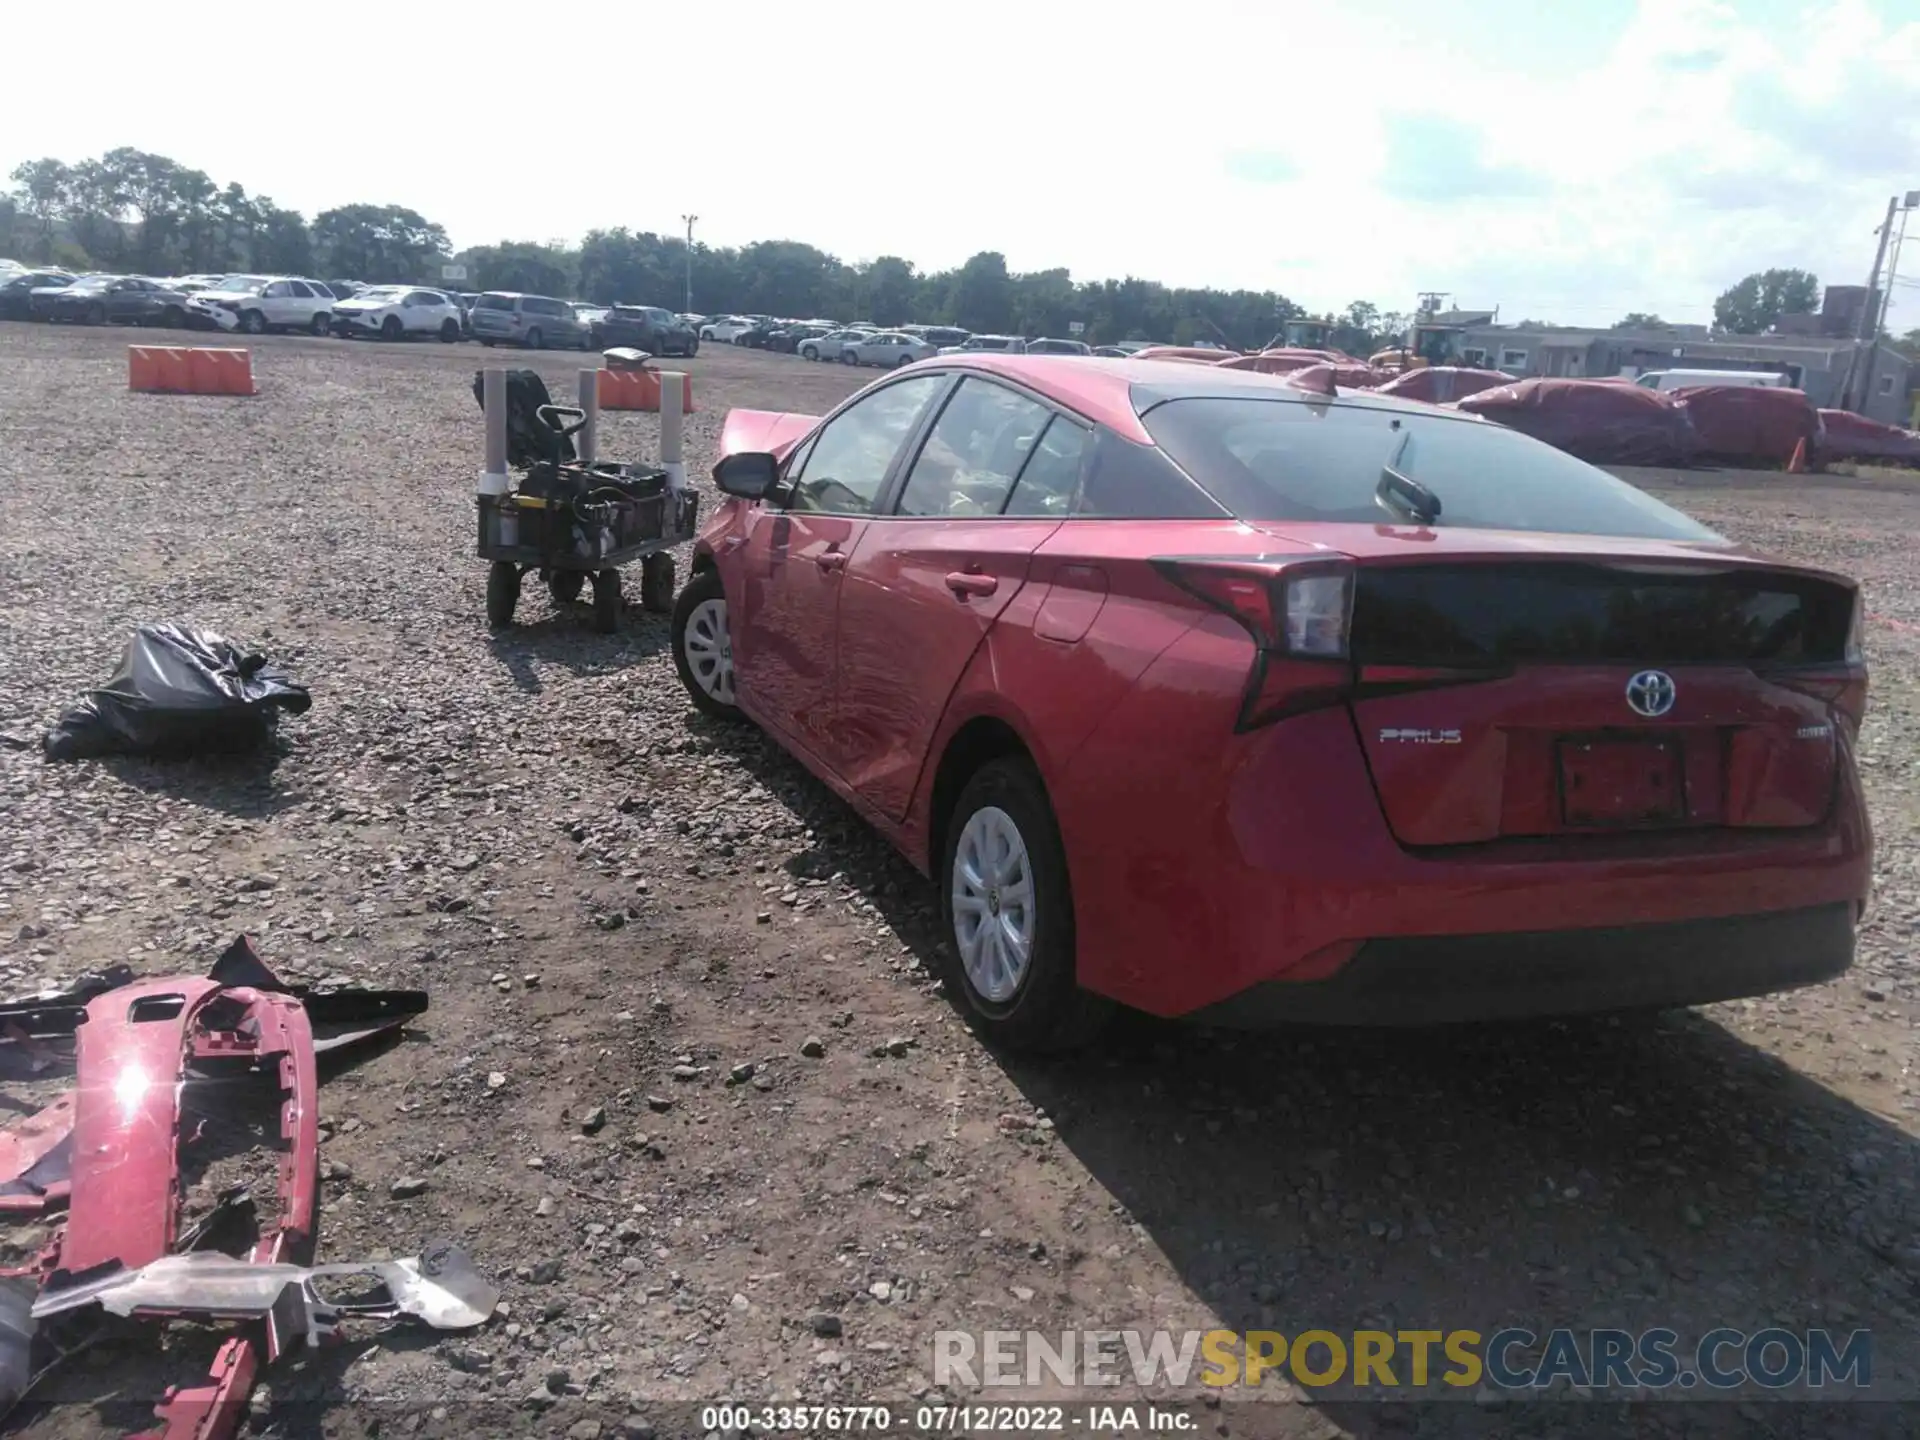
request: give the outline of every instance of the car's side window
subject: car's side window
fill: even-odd
[[[269,284],[263,293],[266,298],[288,298],[291,294],[291,289],[288,283],[283,281],[276,281]]]
[[[298,298],[313,298],[313,292],[307,285],[298,281],[292,281],[288,283],[292,295]]]
[[[898,514],[919,517],[999,515],[1007,503],[1034,446],[1052,417],[1050,409],[998,383],[970,376],[959,385],[943,409],[914,462],[898,503]]]
[[[912,430],[926,404],[946,381],[946,376],[932,375],[910,378],[871,392],[820,429],[801,465],[788,502],[792,510],[841,514],[871,514],[895,455]]]
[[[1089,440],[1087,429],[1057,414],[1030,452],[1002,514],[1013,516],[1066,516],[1072,508]]]

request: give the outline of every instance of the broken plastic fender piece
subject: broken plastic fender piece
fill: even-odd
[[[208,1251],[166,1256],[134,1270],[125,1270],[39,1297],[31,1310],[35,1321],[94,1303],[115,1315],[245,1319],[268,1318],[289,1333],[303,1332],[310,1346],[330,1338],[344,1315],[391,1319],[407,1314],[437,1329],[465,1329],[484,1324],[498,1304],[500,1291],[477,1272],[466,1252],[450,1241],[434,1241],[417,1257],[393,1261],[302,1266],[251,1262]],[[335,1300],[326,1297],[319,1282],[346,1278],[377,1281],[386,1291],[384,1298]]]

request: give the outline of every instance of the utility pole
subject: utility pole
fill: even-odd
[[[1868,336],[1868,347],[1860,392],[1860,404],[1863,412],[1871,402],[1873,377],[1884,319],[1888,309],[1907,224],[1907,213],[1920,205],[1920,192],[1908,192],[1903,201],[1899,196],[1890,199],[1887,220],[1881,232],[1880,253],[1886,254],[1895,209],[1901,213],[1900,235],[1894,242],[1891,256],[1886,266],[1886,279],[1880,286],[1876,304],[1874,287],[1870,284],[1866,307],[1868,314],[1864,327]],[[1877,256],[1875,269],[1876,279],[1881,268]]]
[[[682,214],[682,219],[686,227],[685,280],[685,305],[687,313],[692,313],[693,302],[692,279],[693,239],[693,227],[699,216],[691,214]]]
[[[1881,307],[1875,301],[1880,289],[1880,276],[1893,228],[1894,217],[1901,197],[1894,195],[1889,198],[1885,219],[1878,231],[1878,242],[1857,329],[1855,346],[1850,359],[1841,399],[1841,409],[1855,410],[1854,376],[1862,357],[1862,342],[1865,342],[1866,372],[1862,392],[1869,388],[1878,340],[1877,326]],[[1862,394],[1861,403],[1866,403]]]

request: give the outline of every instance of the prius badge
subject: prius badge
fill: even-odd
[[[1647,718],[1657,718],[1666,714],[1673,708],[1676,700],[1676,687],[1671,677],[1662,671],[1646,670],[1636,674],[1627,682],[1625,694],[1628,705],[1637,714]]]

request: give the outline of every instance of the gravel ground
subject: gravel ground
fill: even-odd
[[[513,632],[489,636],[470,517],[481,430],[468,387],[479,349],[266,339],[255,346],[261,395],[245,401],[127,394],[123,333],[0,324],[0,730],[30,741],[77,692],[106,676],[134,623],[184,617],[262,644],[313,687],[314,709],[260,762],[44,766],[36,751],[0,748],[0,988],[28,988],[122,958],[146,972],[199,971],[243,928],[288,978],[430,988],[434,1007],[406,1041],[325,1085],[323,1259],[414,1253],[430,1235],[457,1237],[505,1287],[503,1314],[482,1331],[448,1337],[353,1328],[354,1343],[272,1372],[248,1422],[257,1434],[688,1434],[697,1400],[899,1401],[928,1392],[935,1329],[1137,1327],[1430,1329],[1618,1325],[1872,1328],[1876,1393],[1918,1394],[1914,1019],[1920,999],[1908,948],[1920,920],[1910,726],[1920,702],[1920,487],[1702,472],[1632,476],[1737,537],[1864,576],[1872,601],[1876,699],[1863,746],[1880,847],[1878,900],[1855,972],[1826,989],[1642,1022],[1400,1035],[1226,1036],[1139,1021],[1084,1058],[1012,1065],[981,1050],[927,979],[935,938],[930,890],[797,766],[760,740],[698,721],[674,680],[664,620],[632,610],[615,638],[530,589]],[[1619,1405],[1390,1404],[1306,1391],[1307,1403],[1194,1411],[1209,1434],[1910,1434],[1911,1412],[1767,1403]],[[820,410],[870,375],[711,346],[696,361],[689,462],[703,476],[727,407]],[[157,1357],[140,1336],[74,1361],[25,1434],[116,1435],[143,1416],[159,1378],[196,1379],[190,1345]],[[652,417],[608,415],[605,454],[650,456]],[[543,354],[535,363],[561,392],[580,357]]]

